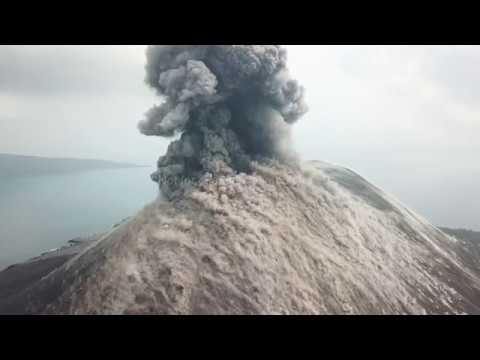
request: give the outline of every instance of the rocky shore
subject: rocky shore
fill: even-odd
[[[82,237],[75,238],[68,241],[65,246],[45,252],[40,255],[25,262],[12,265],[0,272],[0,309],[5,308],[14,308],[17,296],[34,284],[63,265],[69,260],[81,252],[100,239],[106,233],[100,233]],[[125,219],[111,227],[114,229],[129,219]],[[8,312],[2,312],[1,314],[8,314]]]

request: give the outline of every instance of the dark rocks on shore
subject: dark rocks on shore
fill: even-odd
[[[85,237],[78,237],[67,241],[67,245],[60,248],[51,250],[43,253],[23,263],[13,264],[0,272],[0,304],[1,314],[18,313],[20,306],[18,300],[26,289],[65,264],[69,260],[100,238],[104,234],[95,234]],[[131,218],[126,218],[112,226],[113,230],[128,221]]]
[[[21,301],[18,301],[26,289],[65,264],[69,260],[86,248],[96,240],[99,239],[100,235],[94,235],[82,238],[77,238],[67,241],[68,245],[61,248],[44,253],[23,263],[15,264],[8,267],[4,270],[0,272],[0,304],[1,314],[15,314],[21,312]]]

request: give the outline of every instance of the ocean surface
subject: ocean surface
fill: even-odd
[[[106,231],[123,219],[133,215],[149,203],[155,200],[158,194],[158,187],[150,179],[150,175],[154,170],[150,168],[125,168],[88,171],[63,175],[36,176],[5,179],[0,178],[0,270],[10,265],[27,260],[49,250],[64,246],[71,239]]]

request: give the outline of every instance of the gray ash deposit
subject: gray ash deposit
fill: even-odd
[[[350,170],[320,162],[302,163],[290,146],[290,128],[306,111],[303,88],[288,75],[285,50],[275,45],[157,45],[147,50],[147,82],[162,97],[162,103],[149,111],[138,127],[145,135],[175,138],[166,154],[159,159],[157,172],[151,177],[159,183],[164,199],[151,204],[139,213],[98,239],[69,260],[17,292],[1,295],[0,313],[43,314],[480,314],[480,273],[477,260],[459,246],[457,239],[446,234]]]

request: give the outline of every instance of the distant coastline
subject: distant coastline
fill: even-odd
[[[108,169],[136,168],[149,166],[128,163],[124,163],[105,160],[65,158],[50,158],[46,157],[0,153],[0,178],[11,178],[27,176],[35,176],[57,174],[67,174],[86,171]]]
[[[461,240],[472,242],[477,244],[480,245],[480,232],[478,231],[467,229],[455,229],[443,227],[440,227],[440,229],[449,235],[453,236]]]

